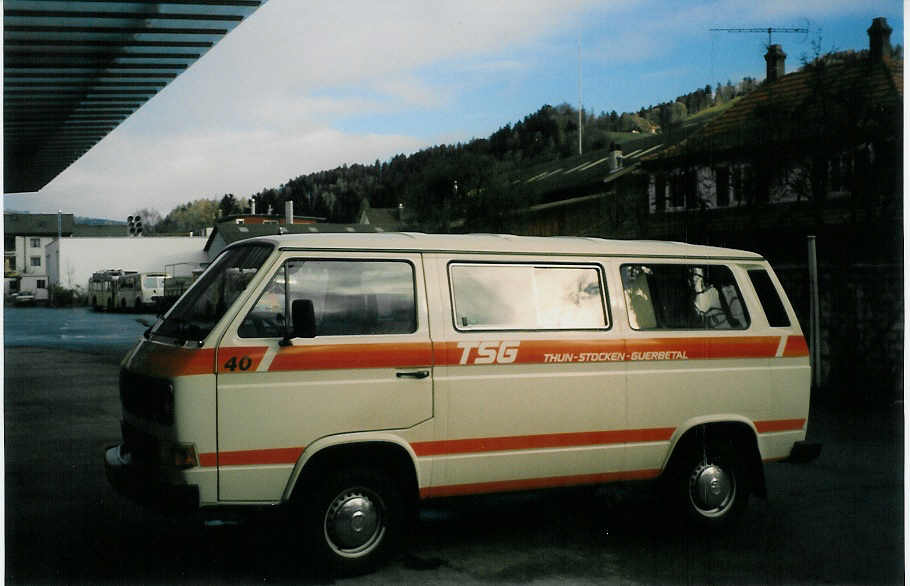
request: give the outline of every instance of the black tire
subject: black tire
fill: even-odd
[[[350,576],[372,571],[388,559],[398,549],[406,516],[404,504],[398,484],[383,471],[369,466],[327,472],[318,486],[312,488],[299,506],[302,510],[308,540],[317,562],[322,563],[331,573]]]
[[[684,446],[680,446],[680,451],[674,458],[667,488],[671,499],[687,524],[692,528],[713,531],[728,527],[736,522],[746,507],[751,489],[749,474],[742,457],[733,442],[720,438],[706,442],[700,437],[695,437]]]

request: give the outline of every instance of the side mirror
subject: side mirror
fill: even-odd
[[[313,338],[316,336],[316,327],[314,307],[312,300],[308,299],[293,300],[291,310],[292,315],[293,333],[294,337]]]

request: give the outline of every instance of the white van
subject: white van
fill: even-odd
[[[382,233],[376,234],[312,234],[257,238],[230,245],[123,360],[120,382],[123,442],[105,452],[107,475],[115,488],[139,501],[190,509],[287,504],[324,560],[346,573],[370,569],[394,548],[409,514],[421,499],[661,477],[692,522],[721,527],[740,514],[750,493],[764,494],[763,463],[804,452],[811,384],[808,351],[796,317],[769,263],[756,253],[686,244],[577,238]]]

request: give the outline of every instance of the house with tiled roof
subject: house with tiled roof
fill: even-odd
[[[785,54],[779,45],[771,45],[766,55],[767,76],[763,85],[738,100],[733,106],[685,141],[643,160],[642,164],[648,175],[649,236],[664,238],[713,238],[717,244],[742,245],[728,235],[741,233],[740,228],[780,226],[781,221],[800,232],[808,224],[836,224],[877,215],[893,216],[900,203],[901,188],[898,171],[902,147],[901,124],[903,93],[903,60],[891,57],[888,24],[880,17],[869,28],[870,50],[820,57],[793,73],[785,74]],[[768,209],[756,216],[755,209],[778,204],[776,213]]]
[[[642,237],[742,248],[760,252],[771,260],[797,311],[804,332],[809,332],[810,295],[808,251],[810,238],[816,249],[820,316],[815,344],[820,358],[813,361],[821,382],[818,399],[888,402],[902,398],[903,346],[903,138],[902,134],[903,59],[891,53],[889,25],[879,17],[868,27],[869,45],[866,50],[821,56],[786,74],[786,54],[779,45],[771,45],[766,55],[766,81],[687,139],[643,160],[647,219]]]

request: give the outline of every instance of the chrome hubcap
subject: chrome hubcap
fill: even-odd
[[[324,530],[328,545],[338,554],[348,557],[357,557],[367,554],[379,544],[384,533],[379,496],[363,489],[345,491],[336,496],[326,512],[324,523]]]
[[[735,480],[732,475],[716,464],[701,464],[695,469],[690,477],[689,486],[689,497],[692,504],[699,513],[708,517],[715,517],[720,516],[727,512],[732,505],[736,492]]]

